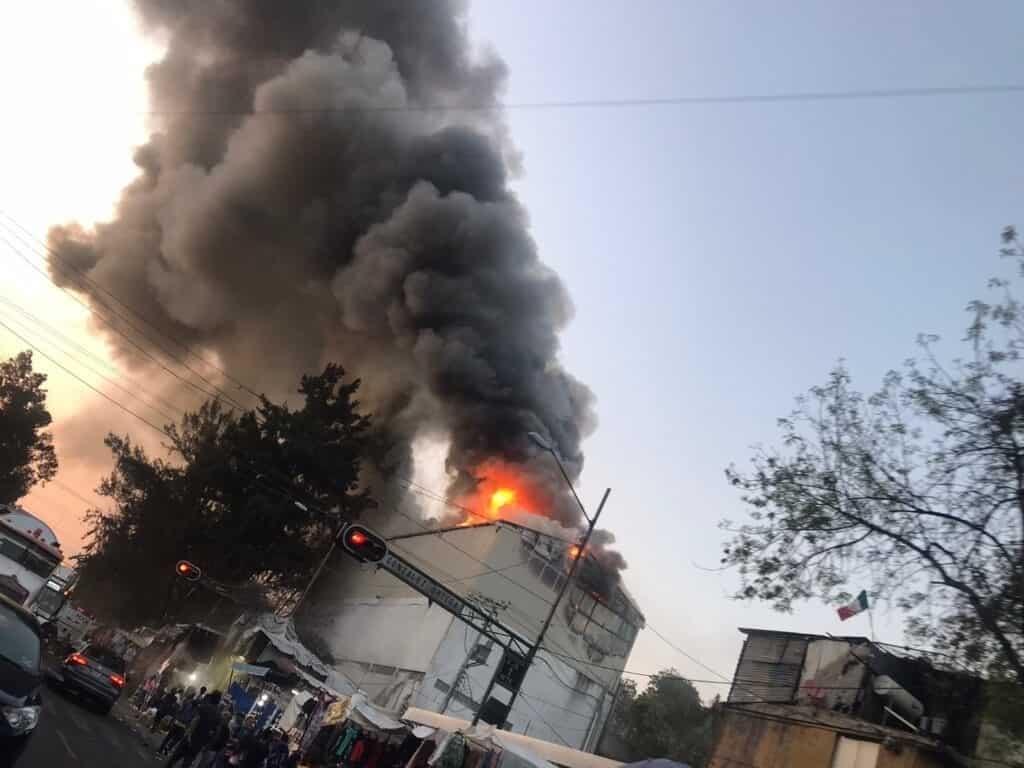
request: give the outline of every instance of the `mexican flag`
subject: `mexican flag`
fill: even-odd
[[[868,609],[869,605],[866,591],[862,590],[852,602],[837,609],[840,620],[844,621]]]

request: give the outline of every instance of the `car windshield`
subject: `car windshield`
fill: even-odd
[[[40,654],[40,641],[38,635],[24,618],[16,612],[6,606],[0,605],[0,654],[7,660],[26,670],[34,672],[38,669]]]
[[[125,663],[123,658],[111,650],[97,646],[89,646],[81,652],[85,657],[108,669],[113,672],[122,673],[124,672]]]

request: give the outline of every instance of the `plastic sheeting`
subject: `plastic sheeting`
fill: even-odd
[[[254,618],[251,623],[241,634],[241,639],[246,639],[258,632],[262,632],[279,652],[293,659],[300,665],[312,671],[317,675],[326,678],[331,670],[311,651],[299,640],[294,625],[291,620],[280,617],[270,613],[264,613]]]
[[[527,761],[540,760],[536,765],[542,767],[552,763],[569,768],[619,768],[622,763],[578,750],[524,735],[496,729],[492,726],[480,725],[474,727],[467,721],[418,708],[408,708],[402,718],[407,722],[431,727],[448,732],[462,732],[475,741],[491,741],[496,745],[517,755]]]

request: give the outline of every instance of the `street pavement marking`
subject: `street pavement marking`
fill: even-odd
[[[76,754],[69,745],[68,741],[63,733],[59,728],[55,728],[55,731],[57,734],[64,747],[73,760],[78,761],[79,759]]]

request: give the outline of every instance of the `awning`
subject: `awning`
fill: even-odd
[[[285,619],[273,614],[266,613],[257,616],[241,634],[243,640],[258,632],[264,634],[272,645],[281,653],[293,659],[298,664],[319,676],[326,678],[330,669],[311,651],[299,640],[294,625],[290,619]]]
[[[407,726],[403,723],[369,702],[364,693],[360,692],[352,696],[352,715],[357,720],[362,719],[372,726],[384,731],[393,731],[406,730]]]
[[[266,667],[252,665],[240,662],[234,662],[232,665],[232,671],[258,677],[265,677],[270,670]]]
[[[497,729],[492,726],[480,725],[474,727],[467,721],[418,708],[408,708],[403,716],[405,721],[450,732],[461,732],[474,739],[489,739],[502,747],[520,754],[527,752],[536,755],[545,760],[567,768],[619,768],[622,763],[561,745],[556,744],[524,735]]]

